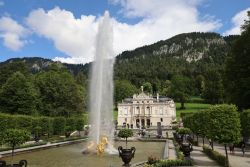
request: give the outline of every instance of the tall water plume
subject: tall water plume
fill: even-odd
[[[96,52],[94,60],[91,71],[90,94],[90,114],[91,112],[90,118],[91,122],[90,139],[96,143],[99,143],[100,139],[104,136],[108,138],[109,143],[112,142],[114,128],[113,121],[113,116],[112,112],[113,108],[113,66],[114,62],[113,43],[113,30],[110,18],[108,12],[106,11],[99,25],[98,32],[96,39]]]

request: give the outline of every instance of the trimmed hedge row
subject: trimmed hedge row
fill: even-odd
[[[208,155],[211,159],[215,160],[218,164],[222,166],[227,167],[226,158],[226,157],[218,152],[213,150],[210,148],[206,146],[203,146],[203,152]]]
[[[71,132],[75,130],[81,130],[86,122],[84,118],[78,118],[74,117],[70,118],[58,117],[50,118],[52,117],[34,117],[30,116],[18,115],[0,114],[0,132],[4,133],[7,129],[24,129],[34,134],[38,133],[37,130],[39,130],[39,134],[42,135],[48,134],[48,137],[53,134],[58,135],[63,135],[67,130],[67,132]]]
[[[180,160],[176,159],[178,160],[161,160],[158,162],[154,164],[150,165],[151,164],[146,164],[145,167],[166,167],[181,166],[193,166],[193,165],[191,160]]]

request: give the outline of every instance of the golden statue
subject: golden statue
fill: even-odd
[[[98,145],[97,143],[96,152],[97,150],[97,155],[102,156],[105,150],[107,143],[108,145],[108,141],[107,137],[103,136],[105,137],[102,137],[99,143]]]
[[[94,141],[90,141],[88,144],[86,149],[85,150],[84,149],[82,153],[84,154],[93,153],[95,152],[95,148],[96,150],[97,155],[102,156],[104,152],[106,147],[108,144],[108,138],[105,136],[103,136],[100,140],[100,141],[97,145]]]

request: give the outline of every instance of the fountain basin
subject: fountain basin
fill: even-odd
[[[118,154],[116,155],[103,154],[102,156],[98,156],[95,154],[87,154],[83,155],[81,152],[83,148],[87,146],[87,142],[77,144],[69,145],[61,147],[38,151],[30,153],[22,154],[14,156],[14,161],[18,161],[24,159],[26,159],[29,163],[28,167],[67,167],[90,166],[106,167],[109,166],[122,166],[123,164]],[[162,157],[164,151],[164,147],[165,143],[163,142],[128,142],[128,147],[132,147],[132,146],[136,147],[135,157],[132,159],[131,164],[137,163],[143,161],[147,161],[148,156],[153,155],[160,158]],[[119,145],[125,148],[125,142],[115,142],[113,146],[117,149]],[[11,161],[11,157],[2,158],[9,164]]]

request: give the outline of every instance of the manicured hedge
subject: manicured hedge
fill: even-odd
[[[227,166],[226,163],[226,157],[218,152],[213,150],[206,146],[203,146],[203,152],[208,155],[211,159],[215,160],[218,164],[225,167]]]
[[[53,117],[55,118],[49,117],[35,117],[22,115],[18,115],[0,114],[0,133],[4,133],[7,129],[24,129],[28,131],[33,134],[34,134],[37,129],[39,129],[41,135],[47,135],[49,136],[53,134],[64,135],[65,129],[67,125],[70,132],[71,132],[75,130],[78,130],[77,123],[82,125],[80,126],[83,127],[85,122],[87,122],[84,120],[88,118],[85,115],[83,118],[75,117],[65,119],[64,117]]]
[[[67,120],[63,117],[57,117],[55,118],[54,119],[53,126],[54,130],[54,134],[57,135],[61,135],[65,133],[66,121]]]
[[[193,166],[192,161],[190,160],[161,160],[161,161],[151,166],[156,167],[166,167],[181,166]]]

